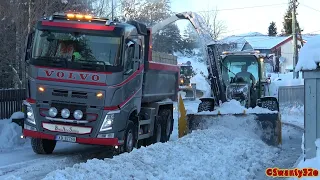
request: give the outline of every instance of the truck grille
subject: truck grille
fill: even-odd
[[[80,92],[72,91],[71,94],[71,98],[87,99],[88,97],[88,93],[84,92]],[[66,97],[70,96],[68,94],[70,93],[66,90],[53,90],[52,93],[53,96]]]
[[[57,116],[54,118],[60,118],[64,119],[66,118],[62,118],[61,114],[61,110],[65,108],[69,110],[71,115],[70,116],[70,117],[66,119],[74,119],[73,114],[75,110],[81,110],[83,112],[83,116],[81,120],[86,120],[87,116],[86,118],[86,106],[77,105],[69,104],[56,103],[52,103],[51,106],[52,107],[53,107],[57,108],[58,112]]]

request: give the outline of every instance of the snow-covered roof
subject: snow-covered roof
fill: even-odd
[[[230,36],[223,39],[219,42],[228,43],[237,43],[237,50],[239,50],[241,51],[246,42],[250,44],[253,49],[271,49],[276,46],[290,37],[291,36],[277,36],[273,37],[261,34],[262,33],[246,33],[248,34],[243,34]]]
[[[265,35],[263,36],[257,36],[245,37],[245,40],[251,45],[253,49],[271,49],[276,46],[290,37],[284,36],[277,36],[273,37]]]
[[[316,35],[318,36],[313,36],[312,38],[308,39],[307,43],[300,49],[298,62],[296,66],[295,71],[306,70],[313,70],[317,68],[317,64],[315,64],[320,62],[320,35]]]

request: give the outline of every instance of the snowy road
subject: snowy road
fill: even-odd
[[[38,155],[33,152],[31,148],[27,148],[13,151],[14,152],[4,152],[0,153],[0,179],[4,179],[13,175],[20,178],[25,179],[41,179],[45,177],[45,175],[52,171],[59,169],[64,169],[65,167],[69,167],[77,163],[84,162],[89,159],[96,158],[104,158],[110,156],[110,152],[106,148],[99,146],[95,146],[74,144],[59,142],[53,155]]]
[[[163,144],[158,144],[136,150],[132,153],[119,155],[110,160],[110,150],[97,146],[72,144],[59,142],[53,155],[35,155],[29,144],[16,150],[0,152],[0,179],[44,179],[132,179],[132,177],[139,179],[217,179],[220,177],[230,179],[255,179],[262,180],[271,178],[265,177],[265,169],[269,167],[279,167],[288,168],[293,166],[301,153],[301,138],[303,130],[284,125],[283,128],[283,144],[281,149],[269,147],[262,142],[252,127],[248,120],[242,121],[238,118],[232,117],[223,119],[212,128],[190,134],[180,139],[177,138],[177,112],[175,111],[174,115],[175,121],[173,134],[170,142]],[[185,105],[188,112],[196,111],[199,101],[186,101]],[[284,116],[286,123],[293,118],[290,116]],[[101,174],[101,171],[110,172],[106,174]],[[105,160],[96,160],[106,158]]]

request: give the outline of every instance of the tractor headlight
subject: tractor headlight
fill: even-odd
[[[31,106],[32,105],[27,105],[26,111],[27,117],[27,121],[35,125],[36,123],[33,110]]]
[[[103,131],[111,130],[112,128],[113,123],[114,119],[114,114],[107,114],[104,119],[104,120],[100,129],[100,132]]]
[[[271,79],[268,78],[266,81],[269,85],[271,83]]]
[[[180,79],[180,83],[183,84],[184,82],[184,81],[181,77]]]

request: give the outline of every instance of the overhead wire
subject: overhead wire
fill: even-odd
[[[234,8],[222,9],[209,10],[197,11],[193,11],[196,12],[210,12],[219,11],[223,11],[238,10],[248,9],[257,8],[269,7],[273,6],[288,5],[288,3],[278,3],[280,4],[276,4],[262,5],[253,6],[243,7]]]

